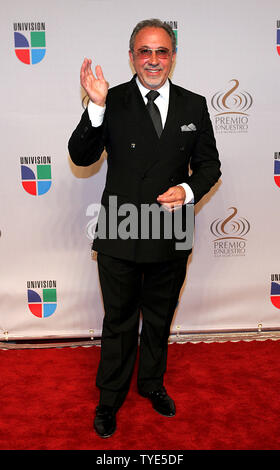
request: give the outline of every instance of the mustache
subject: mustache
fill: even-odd
[[[153,64],[148,64],[144,65],[144,70],[150,69],[163,70],[163,68],[161,66]]]

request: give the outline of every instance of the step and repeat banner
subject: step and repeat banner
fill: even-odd
[[[226,0],[178,0],[174,2],[163,0],[132,2],[128,0],[43,0],[1,2],[1,105],[0,110],[1,132],[1,173],[0,254],[1,258],[0,311],[0,339],[59,337],[100,337],[103,311],[96,261],[91,254],[91,242],[106,174],[106,154],[95,164],[87,168],[78,168],[70,160],[67,147],[68,140],[86,105],[86,98],[79,84],[79,72],[84,57],[92,57],[93,65],[100,64],[111,87],[129,80],[133,75],[128,56],[128,41],[133,28],[141,19],[156,17],[169,23],[177,35],[177,60],[171,77],[173,82],[206,97],[222,164],[222,179],[196,207],[195,245],[188,267],[187,276],[172,327],[172,333],[189,332],[280,328],[280,257],[279,253],[280,207],[280,1],[237,0],[233,3]]]

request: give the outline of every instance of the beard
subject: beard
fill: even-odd
[[[154,76],[147,76],[147,74],[143,74],[143,79],[150,89],[151,88],[156,88],[162,85],[163,76],[162,75],[153,77]],[[161,67],[157,66],[148,65],[144,67],[144,71],[150,71],[154,70],[158,72],[162,72],[163,69]]]

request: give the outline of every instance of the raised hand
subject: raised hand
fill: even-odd
[[[100,106],[105,106],[106,99],[108,91],[109,86],[108,82],[104,78],[102,69],[100,65],[97,65],[95,69],[96,77],[94,75],[91,68],[92,60],[85,58],[82,65],[80,73],[80,77],[81,85],[84,89],[88,95],[91,101]]]

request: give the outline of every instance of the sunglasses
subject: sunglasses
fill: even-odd
[[[134,52],[137,57],[141,59],[148,59],[152,57],[153,50],[156,54],[156,57],[160,59],[166,59],[170,56],[170,52],[168,49],[164,48],[153,49],[147,48],[142,48]]]

